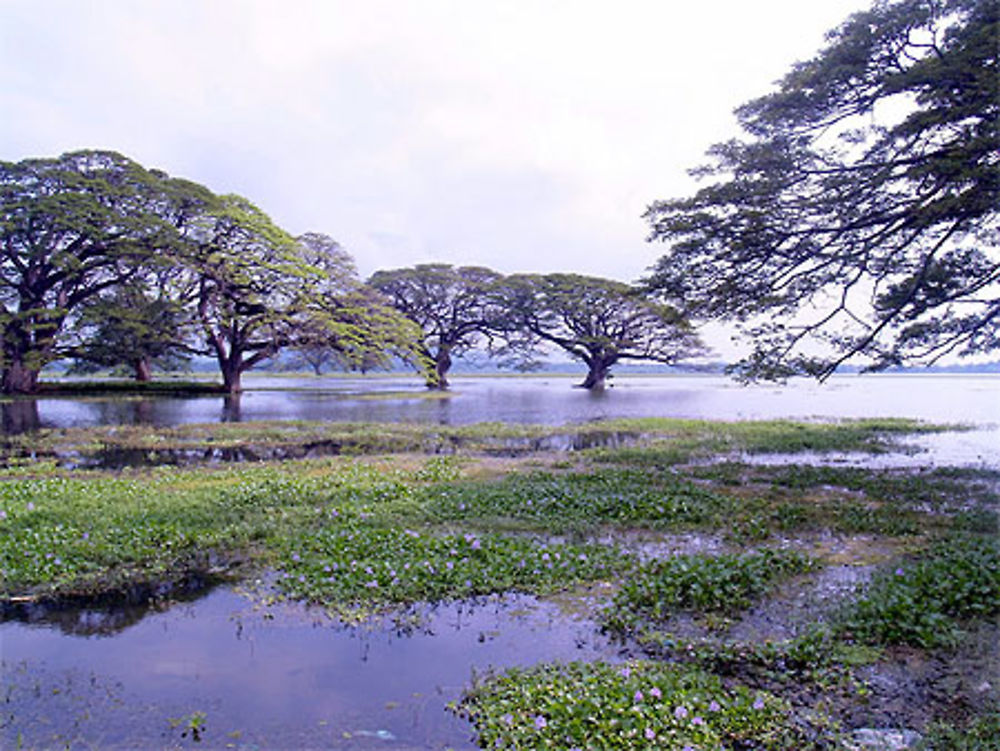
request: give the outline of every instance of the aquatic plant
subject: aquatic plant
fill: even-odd
[[[800,733],[787,719],[790,707],[771,694],[737,685],[724,686],[720,678],[692,667],[636,660],[625,664],[591,663],[544,664],[527,669],[513,669],[480,682],[452,709],[474,723],[481,747],[503,749],[696,749],[741,748],[768,749],[807,748]]]
[[[954,643],[959,620],[991,616],[1000,612],[1000,540],[992,536],[950,538],[937,543],[924,555],[913,561],[900,564],[880,573],[858,600],[849,606],[842,615],[838,627],[841,633],[863,643],[882,644],[906,644],[922,647],[934,647]]]
[[[637,633],[654,627],[679,610],[732,614],[749,606],[752,600],[766,593],[779,580],[816,568],[816,563],[799,552],[788,550],[764,550],[760,552],[740,555],[688,555],[648,562],[631,572],[602,616],[605,627],[619,634]]]
[[[329,523],[317,531],[284,539],[280,544],[281,589],[295,597],[325,604],[344,614],[359,613],[395,605],[481,595],[515,590],[537,593],[553,592],[579,582],[607,578],[633,565],[630,558],[607,546],[546,543],[535,539],[488,533],[443,534],[433,531],[383,527],[368,512],[331,508],[327,513]]]
[[[564,473],[538,472],[511,474],[495,482],[468,482],[429,487],[421,493],[429,518],[438,521],[474,521],[512,519],[533,523],[551,531],[608,524],[621,525],[641,525],[655,529],[700,525],[716,522],[724,510],[732,508],[732,500],[669,474],[634,470],[604,470]]]

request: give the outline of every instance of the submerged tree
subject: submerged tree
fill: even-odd
[[[703,353],[701,343],[689,322],[672,307],[645,299],[627,284],[613,280],[570,274],[518,275],[506,278],[502,295],[509,317],[509,326],[537,342],[546,342],[556,345],[588,366],[587,376],[580,386],[589,389],[603,388],[613,365],[623,360],[646,361],[674,364],[683,359]]]
[[[755,351],[737,368],[746,376],[780,377],[799,372],[825,377],[850,358],[859,356],[874,370],[901,363],[930,363],[947,354],[967,355],[995,350],[1000,344],[1000,99],[998,0],[898,0],[876,2],[870,11],[855,14],[828,36],[828,45],[814,59],[794,66],[775,91],[736,110],[748,138],[715,145],[709,152],[712,162],[694,173],[715,180],[690,198],[656,202],[647,210],[652,239],[671,244],[648,278],[650,290],[700,319],[734,320],[755,339]]]
[[[0,162],[0,326],[2,330],[2,388],[5,393],[28,393],[35,390],[41,367],[62,355],[59,341],[67,323],[86,304],[113,287],[124,284],[139,273],[145,260],[153,254],[172,251],[181,240],[176,224],[169,219],[177,215],[177,182],[160,172],[148,170],[116,152],[78,151],[52,159],[31,159],[16,163]]]
[[[444,389],[448,387],[447,375],[453,358],[485,342],[488,346],[504,327],[506,314],[493,291],[503,277],[497,272],[481,267],[453,267],[447,264],[426,264],[408,268],[378,271],[369,279],[369,284],[384,294],[395,308],[416,324],[422,332],[422,354],[435,364],[427,379],[427,387]]]

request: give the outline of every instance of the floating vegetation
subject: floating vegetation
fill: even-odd
[[[381,527],[371,521],[371,515],[332,508],[325,512],[328,522],[320,531],[284,540],[279,561],[283,572],[278,585],[292,596],[335,608],[340,613],[369,612],[391,606],[516,591],[545,594],[585,581],[611,577],[630,566],[628,557],[607,546],[545,543],[535,540],[495,534],[438,534],[433,532]]]
[[[684,610],[706,613],[734,614],[748,607],[752,601],[767,593],[777,581],[815,569],[817,564],[799,552],[787,550],[764,550],[758,553],[739,555],[687,555],[646,563],[629,574],[603,616],[606,628],[623,635],[637,634],[654,629],[677,611]]]
[[[640,749],[645,748],[700,749],[731,748],[782,749],[801,748],[802,735],[786,722],[791,708],[783,701],[767,692],[751,690],[744,686],[724,686],[720,678],[700,670],[664,663],[637,661],[624,664],[582,663],[543,665],[524,670],[514,669],[489,679],[472,689],[456,710],[475,724],[482,747],[502,749]]]
[[[939,542],[924,555],[911,562],[905,562],[879,575],[860,599],[850,605],[839,627],[844,634],[864,643],[885,644],[903,644],[921,647],[936,647],[955,643],[959,622],[971,618],[993,616],[1000,612],[1000,541],[995,537],[974,537],[960,536]]]

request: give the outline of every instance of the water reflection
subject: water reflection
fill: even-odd
[[[225,587],[194,602],[180,604],[165,612],[148,611],[112,639],[93,639],[11,622],[0,625],[8,710],[17,718],[17,727],[4,725],[1,745],[14,748],[18,731],[29,747],[46,747],[58,735],[80,748],[92,743],[102,748],[162,747],[179,740],[179,730],[170,731],[168,719],[205,711],[208,729],[203,745],[216,749],[236,738],[243,747],[296,748],[474,748],[468,724],[446,711],[447,702],[457,699],[477,672],[552,659],[616,659],[617,650],[600,636],[592,622],[564,615],[556,606],[523,595],[439,606],[425,612],[421,627],[404,627],[390,620],[375,627],[348,627],[298,605],[261,606]],[[99,620],[93,611],[76,623]]]
[[[34,399],[19,399],[12,401],[0,403],[0,416],[2,416],[2,429],[4,434],[19,434],[40,429],[42,424],[39,408],[39,401]]]
[[[564,424],[606,419],[654,416],[717,419],[825,418],[894,416],[981,424],[1000,423],[1000,378],[988,376],[923,376],[880,375],[836,377],[822,384],[802,380],[785,385],[766,384],[743,387],[726,378],[705,376],[619,377],[614,386],[599,393],[573,388],[573,379],[558,377],[454,377],[452,391],[444,395],[427,391],[417,379],[391,378],[247,378],[247,391],[238,396],[161,397],[134,399],[120,396],[23,400],[4,404],[4,431],[10,433],[43,427],[60,427],[111,424],[148,424],[162,426],[205,421],[310,420],[389,422],[459,425],[481,422]]]

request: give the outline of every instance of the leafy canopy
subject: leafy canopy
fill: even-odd
[[[646,212],[652,239],[670,244],[647,280],[649,289],[699,318],[734,321],[755,340],[754,352],[736,368],[746,376],[780,377],[799,372],[825,377],[855,355],[874,370],[902,363],[930,363],[947,354],[968,355],[996,350],[1000,341],[1000,255],[997,220],[1000,203],[1000,83],[998,0],[881,0],[828,34],[828,44],[814,59],[795,65],[774,91],[736,110],[745,137],[711,147],[709,163],[693,172],[710,182],[692,197],[654,202]]]
[[[510,324],[536,343],[546,342],[555,345],[588,366],[588,376],[581,385],[586,388],[600,387],[614,364],[622,360],[652,361],[669,364],[702,352],[700,341],[687,320],[672,307],[646,300],[627,284],[612,280],[573,274],[556,273],[545,275],[517,275],[509,277],[504,284],[504,305],[509,312]]]

